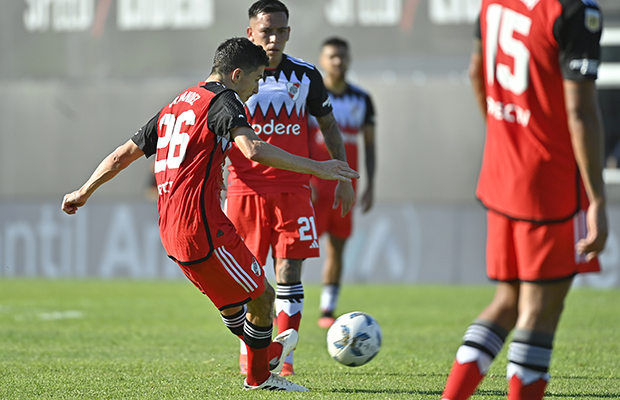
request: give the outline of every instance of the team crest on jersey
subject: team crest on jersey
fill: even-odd
[[[590,32],[595,33],[601,30],[601,15],[599,10],[590,8],[585,8],[585,26]]]
[[[259,264],[255,258],[253,258],[253,260],[251,268],[255,275],[259,277],[261,276],[261,272],[262,270]]]
[[[300,86],[301,86],[299,82],[287,82],[286,85],[287,90],[289,95],[293,101],[295,101],[299,98],[300,92]]]

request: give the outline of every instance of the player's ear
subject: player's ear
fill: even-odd
[[[239,68],[234,69],[231,74],[231,79],[234,84],[238,83],[239,81],[243,76],[243,71]]]
[[[253,37],[253,33],[252,28],[248,26],[246,29],[247,38],[251,41],[254,42]]]

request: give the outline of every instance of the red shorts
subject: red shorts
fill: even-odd
[[[288,259],[303,259],[313,257],[319,257],[319,248],[312,203],[309,194],[293,193],[270,193],[258,195],[228,195],[226,201],[226,214],[232,222],[250,250],[255,256],[261,265],[265,265],[268,253],[271,247],[273,257]]]
[[[190,281],[203,293],[208,296],[217,308],[221,310],[230,307],[244,304],[261,295],[265,287],[265,280],[262,268],[255,259],[240,237],[236,236],[232,243],[218,247],[208,259],[200,263],[185,265],[178,263],[181,268]]]
[[[546,224],[539,224],[523,221],[513,220],[492,211],[487,211],[487,273],[490,279],[501,281],[544,281],[557,280],[570,277],[578,273],[593,272],[601,271],[597,258],[587,263],[584,256],[576,253],[575,246],[578,241],[586,236],[586,230],[585,211],[581,211],[568,221],[560,223]]]
[[[334,193],[337,185],[337,181],[332,181],[324,180],[313,177],[311,181],[313,188],[313,201],[316,217],[316,223],[317,233],[319,237],[326,232],[336,237],[346,239],[352,234],[352,211],[342,217],[342,207],[341,203],[336,209],[333,208],[334,198]]]

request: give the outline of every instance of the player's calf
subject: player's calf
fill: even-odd
[[[228,329],[235,335],[241,339],[243,339],[244,333],[244,329],[246,318],[247,307],[244,305],[239,312],[231,315],[227,315],[221,314],[221,318]]]

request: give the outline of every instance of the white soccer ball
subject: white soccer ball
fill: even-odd
[[[361,312],[352,312],[340,316],[329,329],[327,335],[327,348],[330,356],[340,363],[352,367],[360,366],[366,364],[376,356],[380,349],[382,341],[382,335],[380,327],[376,320],[368,314]]]

